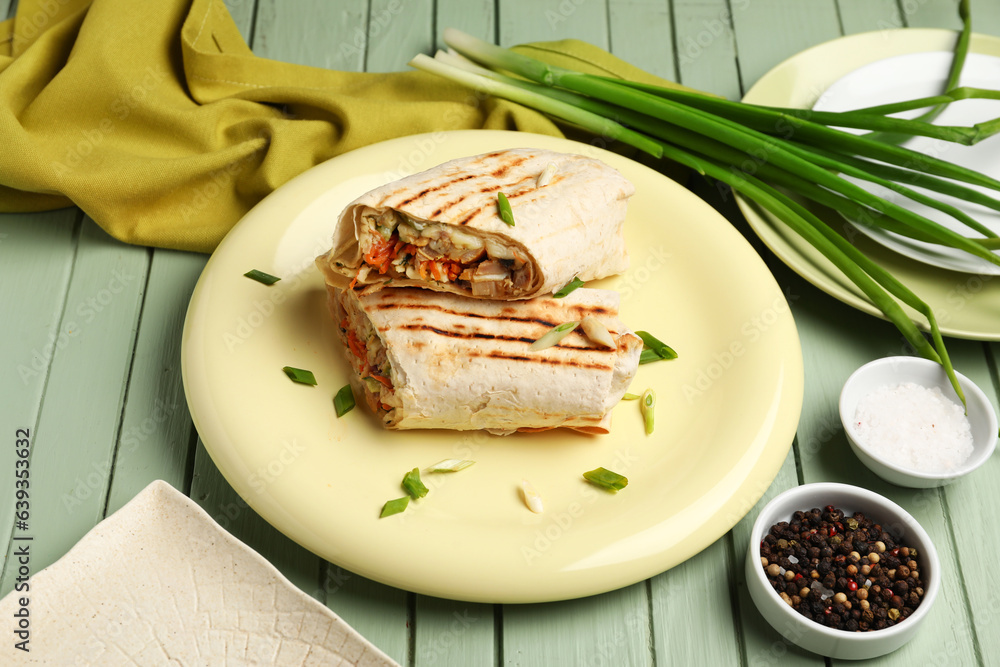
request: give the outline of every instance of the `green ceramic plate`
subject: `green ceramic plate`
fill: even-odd
[[[936,29],[899,29],[857,34],[821,44],[796,55],[777,66],[761,78],[744,97],[745,102],[810,109],[823,92],[837,80],[858,68],[885,58],[915,52],[951,50],[956,32]],[[899,279],[933,308],[943,334],[969,339],[1000,340],[1000,276],[962,273],[934,267],[895,252],[857,232],[852,239],[860,250]],[[814,285],[851,306],[880,317],[882,313],[821,254],[774,218],[743,198],[739,198],[740,206],[754,231],[782,261]],[[970,45],[973,52],[1000,56],[1000,38],[975,34]],[[846,227],[843,218],[822,207],[811,206],[812,210],[840,230]],[[907,308],[914,320],[923,327],[923,318]]]

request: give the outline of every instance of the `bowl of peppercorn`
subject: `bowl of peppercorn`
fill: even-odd
[[[747,585],[753,602],[769,624],[788,641],[809,651],[836,659],[870,659],[896,650],[912,638],[928,614],[940,587],[941,573],[937,553],[926,531],[900,506],[872,491],[839,483],[814,483],[796,487],[779,494],[761,510],[753,527],[745,565]]]

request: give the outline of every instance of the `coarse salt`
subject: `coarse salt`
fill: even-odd
[[[852,425],[854,435],[873,455],[898,466],[925,473],[948,473],[962,465],[974,451],[970,424],[961,406],[947,398],[938,387],[929,388],[910,382],[895,385],[885,385],[871,392],[859,402]]]

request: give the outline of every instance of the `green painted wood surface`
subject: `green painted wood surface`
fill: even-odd
[[[939,600],[934,623],[909,646],[875,664],[992,664],[1000,645],[992,626],[1000,612],[1000,596],[982,582],[995,581],[994,554],[1000,546],[993,509],[998,500],[996,459],[975,475],[947,489],[915,492],[887,485],[862,468],[848,448],[836,412],[836,400],[846,375],[868,360],[907,351],[892,326],[847,308],[802,280],[755,239],[730,199],[694,177],[688,185],[734,223],[763,257],[787,295],[801,336],[806,370],[806,395],[797,437],[774,483],[740,508],[748,513],[727,535],[684,564],[644,582],[592,598],[540,605],[469,604],[416,595],[382,585],[334,566],[298,547],[258,517],[222,478],[194,433],[182,397],[178,359],[184,309],[205,257],[176,252],[129,247],[109,239],[75,209],[40,214],[0,215],[0,352],[8,372],[0,377],[0,414],[4,428],[32,427],[33,518],[38,567],[54,560],[100,519],[125,503],[150,480],[161,477],[192,496],[219,523],[274,563],[292,582],[336,612],[403,665],[823,665],[824,659],[791,646],[764,622],[748,597],[742,570],[755,511],[781,490],[809,481],[836,480],[871,486],[904,505],[926,525],[944,558],[947,588]],[[572,37],[591,41],[651,72],[735,100],[767,70],[800,50],[843,34],[905,26],[957,27],[953,0],[446,0],[346,0],[341,2],[228,0],[234,20],[259,56],[359,72],[399,70],[416,51],[433,52],[446,25],[507,44]],[[957,367],[985,387],[997,408],[1000,345],[949,340]],[[972,0],[976,30],[1000,36],[1000,2]],[[9,555],[14,508],[0,501],[0,547]],[[0,471],[14,468],[11,449],[0,447]],[[0,594],[12,587],[11,569],[5,557]],[[11,5],[0,0],[0,15]]]
[[[188,302],[206,260],[206,256],[157,248],[152,257],[126,396],[106,513],[113,513],[154,480],[162,479],[179,489],[187,489],[194,433],[184,394],[180,369],[181,350],[178,332],[182,329]]]
[[[45,537],[34,542],[32,567],[39,569],[53,562],[103,518],[116,441],[150,254],[149,249],[123,245],[110,238],[89,219],[84,219],[77,242],[78,246],[57,330],[56,341],[32,439],[31,464],[32,493],[30,530]],[[7,559],[0,588],[7,592],[12,586],[12,569]],[[36,339],[36,345],[43,350],[47,341]],[[100,403],[91,399],[100,395]]]

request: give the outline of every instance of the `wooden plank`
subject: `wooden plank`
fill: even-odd
[[[676,64],[670,4],[669,0],[609,0],[609,50],[617,56],[651,73],[671,81],[677,81],[678,74]]]
[[[66,346],[77,331],[67,332],[61,325],[63,307],[71,276],[77,240],[74,234],[75,223],[82,214],[74,208],[38,215],[10,214],[0,216],[0,282],[4,287],[4,313],[0,321],[0,357],[8,363],[7,372],[0,376],[0,422],[10,446],[0,448],[0,467],[8,477],[0,486],[11,494],[0,501],[0,549],[7,555],[14,523],[13,478],[17,459],[13,445],[16,429],[28,429],[31,436],[35,433],[42,398],[55,350]],[[0,597],[8,592],[14,583],[8,579],[0,581]]]
[[[251,45],[253,38],[253,19],[256,2],[253,0],[225,0],[225,5],[244,38],[247,43]]]
[[[291,3],[274,0],[258,0],[252,48],[257,55],[271,59],[345,71],[362,71],[368,35],[366,28],[368,2],[364,0],[344,0],[340,2],[313,2],[306,8],[303,3]]]
[[[838,0],[838,7],[844,34],[848,34],[905,27],[903,16],[897,0]]]
[[[405,2],[398,0],[371,0],[368,28],[368,45],[364,71],[375,72],[401,71],[411,69],[406,65],[416,53],[432,53],[435,41],[434,9],[432,0],[412,0]]]
[[[1000,637],[994,628],[1000,613],[1000,602],[991,586],[982,583],[996,581],[995,568],[991,566],[997,547],[996,540],[984,536],[984,529],[995,534],[989,527],[995,525],[995,509],[1000,503],[1000,493],[995,482],[1000,474],[1000,459],[994,456],[978,470],[943,490],[945,519],[955,544],[956,563],[961,563],[959,574],[972,618],[972,623],[948,622],[944,636],[925,658],[926,662],[942,664],[946,662],[957,664],[964,653],[962,647],[974,646],[978,656],[1000,656]],[[990,398],[994,409],[1000,414],[1000,390],[997,361],[1000,357],[1000,344],[967,344],[955,345],[949,340],[949,348],[956,368],[979,385]],[[937,547],[944,555],[939,542],[945,541],[945,535],[931,533]],[[933,495],[915,495],[914,502],[933,499]],[[990,355],[984,360],[984,353],[988,347]]]
[[[496,42],[497,36],[496,13],[496,2],[492,0],[438,0],[435,24],[435,49],[443,49],[447,47],[443,42],[442,35],[445,28],[452,27],[487,41]]]
[[[503,46],[536,41],[549,41],[570,38],[579,39],[607,49],[609,44],[606,1],[594,0],[587,2],[580,0],[535,0],[531,2],[520,2],[516,0],[500,0],[498,4],[498,42]]]
[[[733,13],[745,11],[747,3],[736,3],[732,5],[726,0],[674,0],[675,33],[678,67],[680,82],[693,88],[735,100],[741,98],[743,91],[740,84],[736,50],[736,42],[733,30]]]
[[[163,479],[182,492],[186,491],[187,473],[191,469],[190,448],[192,426],[184,395],[180,366],[181,336],[189,298],[208,256],[160,249],[153,254],[128,386],[128,392],[119,435],[113,476],[107,503],[107,514],[112,513],[130,500],[153,480]]]
[[[459,602],[424,596],[416,596],[415,619],[415,639],[414,664],[418,666],[445,665],[490,665],[495,663],[497,648],[495,644],[496,629],[493,605]]]
[[[504,664],[521,667],[563,665],[652,665],[650,646],[647,584],[643,582],[598,596],[560,602],[526,605],[503,605],[502,653]]]
[[[56,343],[33,438],[31,457],[32,506],[29,527],[40,539],[33,541],[31,566],[35,572],[58,559],[102,518],[138,317],[148,268],[149,250],[125,245],[112,239],[89,219],[85,219],[80,234],[77,255],[56,336]],[[18,249],[30,259],[46,256],[48,250],[25,243]],[[0,589],[10,591],[12,572],[7,559]],[[31,344],[43,349],[50,342],[36,337]],[[99,402],[87,400],[88,396],[102,397]],[[58,245],[53,259],[59,258]]]
[[[961,23],[957,13],[957,3],[953,0],[899,0],[904,20],[908,27],[918,27],[960,29]],[[992,0],[971,0],[970,4],[973,30],[977,32],[996,35],[1000,33],[1000,4]]]
[[[678,566],[650,580],[653,645],[657,665],[690,665],[694,664],[717,665],[739,665],[741,652],[737,634],[738,624],[733,612],[737,569],[732,564],[743,562],[732,554],[732,541],[728,535],[721,538],[697,555]],[[705,635],[712,637],[712,641],[705,641]]]
[[[840,36],[839,23],[834,0],[814,0],[810,2],[789,2],[785,0],[740,0],[734,9],[733,16],[743,90],[749,89],[762,75],[787,58],[809,47]]]

